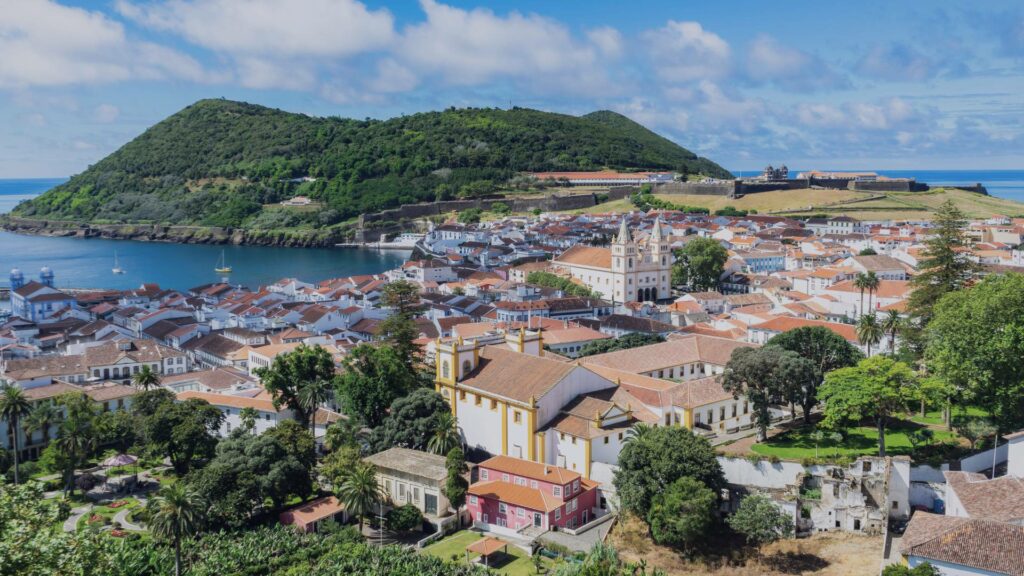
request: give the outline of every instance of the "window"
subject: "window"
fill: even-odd
[[[562,490],[560,486],[553,486],[552,488],[552,492],[553,496],[561,496],[561,492]]]
[[[605,436],[603,439],[603,443],[607,445],[610,441],[610,437],[609,436]]]
[[[743,406],[743,415],[748,414],[749,408],[748,401],[744,401]]]
[[[418,503],[420,500],[419,494],[420,490],[419,487],[414,486],[412,489],[412,501]]]
[[[557,508],[556,510],[555,508],[555,517],[554,515],[555,520],[557,520],[561,519],[561,508]]]
[[[488,480],[488,470],[484,469],[483,468],[480,472],[480,478],[484,480]]]
[[[519,411],[514,411],[513,415],[513,419],[514,423],[518,424],[521,423],[521,412]]]
[[[450,372],[450,368],[449,363],[447,360],[442,362],[442,378],[449,378]]]
[[[510,480],[510,478],[509,474],[505,473],[503,473],[502,476],[502,481],[505,482],[509,482]]]
[[[579,491],[580,485],[580,483],[578,479],[573,482],[573,488],[574,492],[577,491]]]
[[[467,360],[463,362],[462,367],[462,376],[464,377],[471,371],[472,367],[470,361]]]
[[[503,514],[507,513],[507,505],[504,503],[499,503],[498,509],[500,514]]]
[[[478,497],[474,495],[469,496],[469,501],[471,505],[477,505],[478,503]]]
[[[480,395],[476,394],[474,396],[474,401],[476,406],[481,406],[482,402],[482,399]]]
[[[732,406],[731,413],[731,415],[734,419],[737,415],[737,405],[734,403]]]
[[[522,486],[526,486],[527,482],[525,478],[517,477],[515,479],[515,484]]]
[[[561,432],[559,434],[559,439],[561,440],[565,440],[565,434]]]
[[[461,401],[465,401],[466,399],[466,393],[464,390],[460,390],[459,393],[459,400]]]
[[[525,518],[525,510],[526,509],[521,508],[517,509],[516,514],[518,518]]]
[[[390,480],[385,480],[384,483],[384,490],[385,492],[389,497],[392,493],[392,481]],[[475,499],[475,496],[471,498]]]
[[[620,441],[623,440],[624,436],[624,434],[623,432],[619,432],[618,434],[618,438]]]
[[[406,485],[402,483],[398,483],[398,492],[399,498],[400,500],[404,500],[406,496]]]
[[[497,408],[498,404],[496,400],[492,399],[490,401],[490,409],[493,410],[497,410]]]
[[[577,442],[577,438],[574,436],[572,436],[571,438],[571,442],[574,446]]]
[[[533,489],[537,489],[538,487],[538,482],[535,480],[531,480],[531,488]]]
[[[726,417],[726,410],[724,406],[720,407],[719,415],[719,419],[723,421]]]

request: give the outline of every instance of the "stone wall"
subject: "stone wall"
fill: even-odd
[[[581,209],[597,205],[596,195],[592,193],[573,195],[549,195],[545,196],[508,198],[500,197],[442,201],[403,205],[397,208],[360,215],[360,228],[371,222],[384,221],[397,221],[458,212],[473,208],[490,211],[492,205],[499,202],[505,204],[514,212],[528,212],[538,208],[545,211],[555,211]]]
[[[927,184],[919,183],[911,179],[905,180],[902,179],[898,180],[860,181],[854,180],[849,182],[848,189],[856,191],[875,192],[906,192],[925,191],[929,189]]]

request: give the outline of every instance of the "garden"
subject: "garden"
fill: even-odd
[[[527,552],[511,543],[507,547],[507,557],[491,564],[491,568],[497,573],[512,576],[523,576],[546,572],[561,561],[552,559],[539,554],[541,568],[539,572],[534,564],[535,560]],[[484,537],[481,533],[470,530],[463,530],[448,536],[424,548],[423,553],[443,559],[462,563],[466,562],[466,547]],[[470,553],[470,561],[476,560]]]

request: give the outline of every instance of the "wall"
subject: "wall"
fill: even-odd
[[[992,469],[993,463],[993,450],[989,449],[965,458],[960,461],[960,470],[970,472],[979,472]],[[1001,444],[997,449],[995,460],[996,465],[1007,461],[1008,455],[1008,444]]]
[[[911,506],[922,506],[932,510],[936,499],[945,500],[945,491],[941,489],[944,485],[920,482],[914,482],[910,485],[909,496],[909,502]]]
[[[397,208],[361,215],[359,219],[360,227],[364,228],[366,224],[379,221],[394,221],[446,214],[474,208],[489,210],[494,203],[504,203],[514,212],[528,212],[538,208],[547,211],[560,211],[586,208],[597,204],[596,194],[557,195],[508,198],[502,197],[441,201],[403,205]]]
[[[891,180],[869,181],[858,181],[854,180],[849,183],[849,190],[876,192],[902,192],[925,191],[929,188],[926,184],[920,184],[913,180]]]
[[[797,484],[799,476],[805,472],[805,467],[800,463],[782,461],[774,463],[767,460],[760,460],[755,464],[744,458],[735,458],[719,456],[718,460],[722,467],[726,479],[729,484],[767,489],[782,489]]]

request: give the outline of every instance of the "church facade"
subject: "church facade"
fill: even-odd
[[[568,249],[553,260],[553,267],[584,283],[602,297],[615,303],[655,301],[670,298],[672,257],[669,240],[663,236],[660,220],[656,221],[649,237],[643,242],[635,241],[629,231],[626,219],[623,219],[618,233],[610,247],[601,247],[577,245]]]

